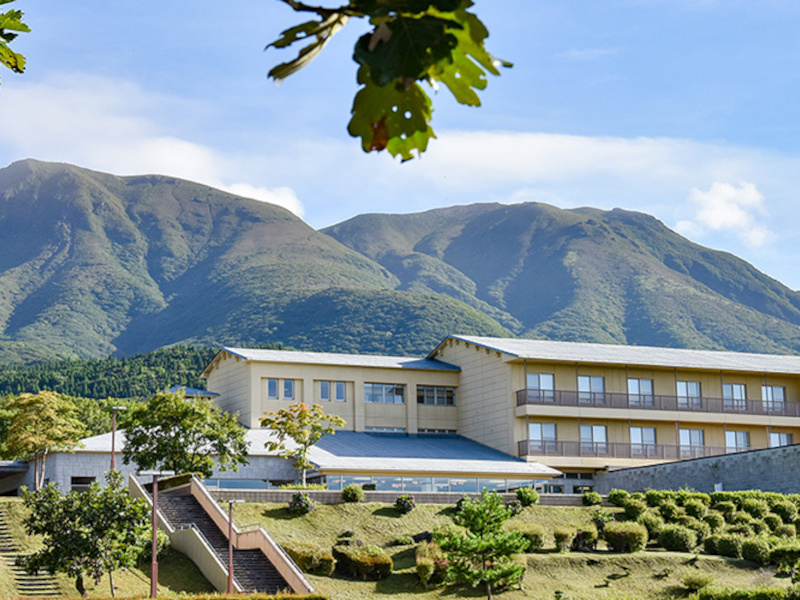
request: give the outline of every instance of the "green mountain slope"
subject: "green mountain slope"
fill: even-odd
[[[289,334],[283,313],[297,314],[297,305],[326,289],[357,290],[365,299],[376,293],[381,300],[388,293],[415,310],[422,310],[433,301],[427,297],[394,290],[399,281],[378,263],[317,232],[283,208],[230,195],[199,184],[161,176],[118,177],[70,166],[27,160],[0,170],[0,235],[5,249],[0,255],[0,362],[25,362],[74,357],[102,357],[110,354],[127,355],[177,343],[233,344],[281,342],[302,347],[326,348],[329,335]],[[452,313],[441,322],[444,328],[467,322],[464,331],[504,331],[481,312],[463,318],[460,305],[451,305]],[[340,349],[354,351],[361,349],[358,341],[336,344]],[[419,331],[396,322],[399,331],[413,338]],[[355,306],[353,317],[357,319],[360,306]]]
[[[411,215],[361,215],[323,231],[383,265],[400,280],[402,289],[444,293],[476,307],[521,335],[565,340],[782,353],[800,353],[800,295],[733,256],[691,243],[648,215],[621,210],[603,211],[589,208],[566,210],[543,204],[529,203],[509,206],[492,204],[447,208]]]

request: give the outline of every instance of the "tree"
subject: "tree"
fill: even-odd
[[[30,30],[28,26],[22,22],[23,13],[19,10],[9,10],[5,12],[0,12],[0,63],[15,72],[20,73],[24,71],[25,63],[25,59],[22,55],[11,50],[9,44],[18,36],[18,32],[29,32]],[[8,4],[16,0],[0,0],[0,5]]]
[[[327,415],[319,404],[315,404],[311,407],[304,403],[295,403],[285,409],[281,409],[277,412],[267,411],[260,420],[262,428],[269,428],[277,433],[277,440],[265,443],[265,447],[271,451],[279,451],[280,456],[295,459],[295,468],[302,471],[302,486],[306,487],[306,471],[313,466],[308,457],[309,450],[326,435],[335,433],[335,427],[343,427],[346,423],[343,418],[333,415]],[[294,442],[294,447],[286,447],[287,438]]]
[[[75,407],[73,403],[55,392],[44,391],[37,394],[22,394],[11,399],[5,407],[13,416],[8,430],[5,449],[5,454],[8,458],[19,459],[34,457],[34,489],[38,490],[43,486],[47,454],[53,451],[70,451],[80,445],[80,439],[85,433],[84,425],[75,417]]]
[[[452,518],[455,523],[465,528],[465,532],[450,529],[437,531],[434,539],[448,555],[448,578],[458,583],[463,583],[474,587],[482,583],[486,586],[487,597],[491,600],[493,589],[519,584],[524,575],[525,566],[514,563],[513,556],[528,548],[529,543],[521,531],[503,531],[503,523],[513,515],[512,509],[504,506],[502,497],[494,491],[490,493],[484,489],[479,500],[464,499],[459,510]]]
[[[245,430],[232,415],[223,411],[210,401],[197,399],[191,400],[185,398],[184,390],[175,393],[159,392],[143,402],[134,404],[125,416],[121,426],[125,428],[125,444],[123,448],[124,463],[136,462],[140,469],[166,469],[181,473],[198,473],[210,478],[215,465],[223,471],[230,469],[237,472],[239,465],[247,464],[248,447],[245,437]]]
[[[481,106],[477,91],[486,88],[486,72],[499,75],[498,66],[511,67],[510,63],[498,60],[487,52],[483,44],[489,32],[476,15],[467,10],[474,5],[472,0],[353,0],[337,8],[311,6],[297,0],[280,0],[296,11],[314,13],[318,19],[302,23],[283,32],[281,38],[266,47],[284,48],[296,42],[311,40],[292,61],[278,65],[269,72],[269,76],[279,82],[307,65],[350,18],[368,18],[373,29],[356,42],[353,58],[358,64],[357,82],[362,86],[355,98],[348,130],[351,135],[361,138],[364,152],[387,150],[394,156],[400,155],[404,161],[424,152],[430,139],[436,136],[431,128],[432,102],[419,83],[425,82],[435,89],[439,83],[444,84],[461,104]]]
[[[148,524],[148,505],[142,500],[132,498],[122,484],[122,476],[117,470],[106,474],[107,486],[95,482],[84,492],[61,493],[56,485],[52,483],[37,492],[24,492],[24,503],[30,512],[22,521],[29,535],[43,535],[43,548],[33,554],[19,557],[18,563],[30,573],[45,570],[51,573],[63,572],[76,579],[76,589],[82,596],[86,595],[84,576],[92,577],[96,585],[105,573],[109,574],[111,596],[115,595],[113,572],[119,568],[132,566],[146,546],[152,532]]]

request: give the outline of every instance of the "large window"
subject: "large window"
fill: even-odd
[[[791,433],[777,433],[771,432],[769,442],[771,447],[776,447],[792,445],[793,441],[793,437]]]
[[[781,413],[785,412],[785,388],[781,386],[762,385],[762,399],[765,411],[770,412]]]
[[[585,403],[602,404],[605,402],[604,391],[604,377],[600,376],[578,376],[578,394],[579,402]]]
[[[417,404],[444,406],[454,406],[456,401],[456,387],[432,386],[427,386],[417,385]]]
[[[635,406],[653,406],[654,402],[653,387],[653,379],[648,379],[628,378],[627,382],[628,390],[628,396],[629,404]]]
[[[651,456],[655,454],[656,450],[656,431],[654,427],[650,427],[630,426],[631,454],[635,456]]]
[[[403,404],[405,396],[405,385],[399,384],[365,383],[365,403],[371,403],[394,404]]]
[[[528,392],[528,397],[536,400],[552,402],[555,398],[554,389],[554,375],[550,374],[528,373],[526,378],[527,380],[526,385]]]
[[[746,410],[747,406],[746,395],[746,386],[743,384],[723,384],[723,406],[725,410],[742,411]]]
[[[554,453],[557,447],[556,440],[556,425],[553,423],[540,423],[529,423],[528,429],[529,447],[531,451],[545,453]]]
[[[728,453],[735,452],[739,452],[749,450],[750,446],[750,439],[749,432],[745,431],[729,431],[725,431],[726,449]]]
[[[581,425],[580,428],[581,453],[585,455],[602,455],[607,454],[608,450],[607,445],[606,426],[602,425]]]
[[[677,387],[678,408],[687,409],[700,408],[702,404],[701,385],[699,381],[677,381],[676,387]]]
[[[699,457],[704,456],[704,433],[702,429],[695,429],[681,428],[679,431],[679,438],[680,442],[681,456],[686,458],[693,457]]]
[[[329,402],[334,397],[336,401],[342,402],[346,400],[345,393],[345,382],[341,381],[319,381],[320,400],[324,402]]]

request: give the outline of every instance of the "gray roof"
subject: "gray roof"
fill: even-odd
[[[427,358],[335,353],[255,349],[249,349],[225,347],[221,350],[249,361],[309,364],[320,365],[347,366],[423,370],[460,371],[459,367],[433,359]]]
[[[785,374],[800,374],[800,356],[775,355],[731,352],[603,344],[582,343],[536,340],[467,336],[449,336],[449,337],[500,352],[517,358],[534,360],[626,365],[732,371],[750,371]],[[428,357],[435,357],[438,347]]]

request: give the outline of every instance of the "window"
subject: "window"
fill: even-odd
[[[72,476],[70,481],[71,485],[71,490],[73,491],[82,493],[88,491],[90,485],[95,482],[95,477],[91,476]]]
[[[781,386],[775,386],[763,385],[761,388],[763,405],[766,412],[782,413],[785,412],[785,388]]]
[[[267,397],[270,399],[278,399],[278,379],[267,379]]]
[[[405,433],[405,428],[401,427],[391,427],[373,426],[365,427],[365,432],[380,433]]]
[[[728,453],[745,451],[750,448],[749,432],[745,431],[725,431],[726,449]]]
[[[701,397],[701,385],[699,381],[677,381],[677,388],[678,408],[690,409],[695,408],[700,408],[702,404]]]
[[[681,428],[679,431],[679,436],[681,452],[681,457],[697,457],[704,456],[704,433],[702,429],[685,429]]]
[[[629,404],[633,406],[654,406],[653,385],[653,379],[640,379],[630,378],[627,380],[628,390],[628,396]]]
[[[324,402],[330,401],[330,381],[320,381],[320,400]]]
[[[346,389],[344,381],[336,381],[335,384],[335,400],[338,402],[342,402],[346,401]]]
[[[528,392],[528,398],[540,401],[554,401],[554,375],[550,374],[546,374],[528,373],[526,385]]]
[[[456,398],[456,388],[452,387],[434,386],[417,386],[417,404],[444,406],[454,406]]]
[[[776,447],[792,445],[793,441],[792,433],[770,433],[769,445],[772,448]]]
[[[345,382],[341,381],[319,381],[319,397],[320,401],[327,402],[331,401],[331,396],[334,395],[336,401],[341,402],[345,402]]]
[[[403,404],[405,395],[405,385],[374,383],[365,383],[365,403]]]
[[[578,396],[579,402],[588,403],[597,403],[602,404],[605,402],[604,393],[604,378],[601,376],[578,376]]]
[[[534,452],[549,453],[555,452],[557,448],[556,439],[556,425],[553,423],[529,423],[528,429],[529,447],[530,451]]]
[[[607,454],[608,449],[607,447],[606,426],[602,425],[581,425],[580,428],[581,453],[585,455],[602,455]]]
[[[646,427],[630,426],[631,454],[635,456],[651,456],[655,454],[656,448],[656,431],[654,427]]]
[[[746,410],[747,406],[746,395],[746,386],[743,384],[723,384],[723,406],[724,410],[742,411]]]
[[[288,379],[283,381],[283,395],[284,399],[290,400],[294,399],[294,380]]]
[[[448,429],[426,428],[421,428],[418,430],[418,434],[425,435],[454,435],[458,432],[454,429]]]

